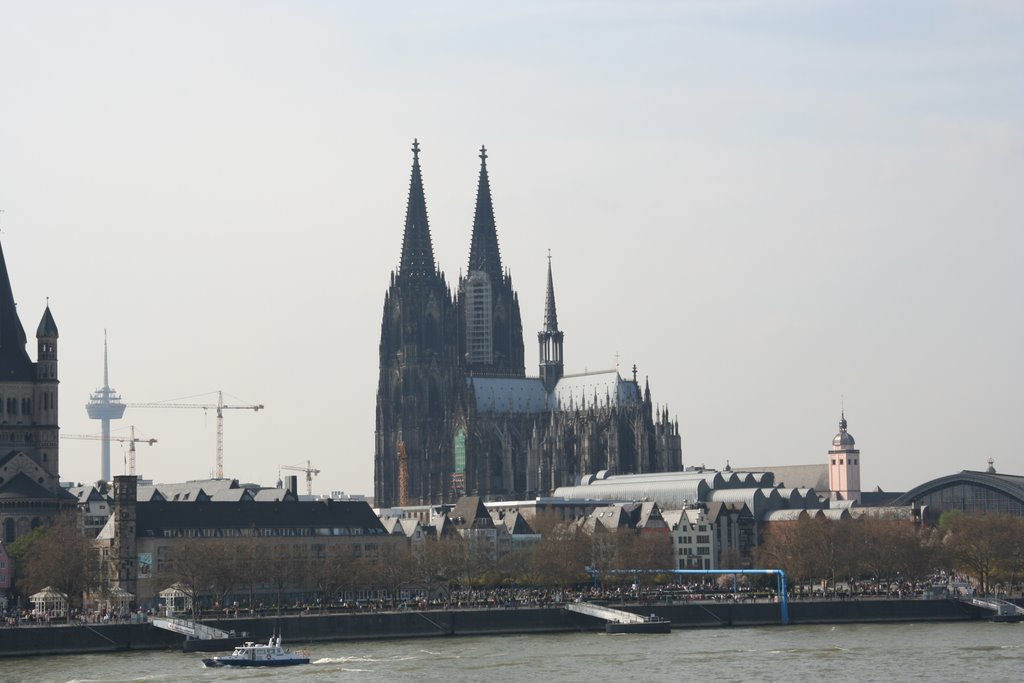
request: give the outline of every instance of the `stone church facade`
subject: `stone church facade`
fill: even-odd
[[[509,272],[502,264],[489,184],[486,150],[481,150],[481,164],[468,267],[453,288],[434,260],[417,143],[413,145],[412,173],[400,261],[385,295],[380,346],[380,370],[376,408],[375,459],[375,504],[379,507],[452,502],[461,495],[476,495],[489,500],[529,499],[577,482],[581,476],[603,470],[626,474],[672,471],[682,469],[679,428],[666,409],[654,410],[647,381],[641,389],[634,370],[631,378],[622,378],[617,370],[570,375],[564,373],[563,334],[558,325],[551,265],[549,257],[543,329],[538,332],[539,372],[535,378],[526,376],[520,305]]]
[[[59,486],[58,430],[58,367],[57,352],[58,330],[48,304],[36,330],[37,362],[31,360],[26,349],[27,337],[18,315],[4,255],[0,248],[0,542],[10,543],[40,525],[47,525],[60,510],[74,506],[77,500]]]

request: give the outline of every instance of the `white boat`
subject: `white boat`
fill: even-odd
[[[289,666],[309,663],[308,653],[291,651],[282,647],[280,637],[271,637],[267,644],[247,642],[240,646],[236,647],[230,655],[218,656],[201,660],[205,667],[212,667],[230,666],[243,667]]]

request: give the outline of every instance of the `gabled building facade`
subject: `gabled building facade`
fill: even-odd
[[[681,451],[678,427],[665,409],[654,410],[648,383],[641,387],[635,369],[631,379],[621,377],[617,370],[568,376],[564,372],[563,334],[558,325],[551,264],[549,256],[543,327],[538,334],[539,372],[537,377],[526,377],[520,304],[499,248],[485,149],[482,154],[468,265],[453,293],[434,259],[418,147],[414,142],[412,170],[400,264],[385,295],[380,344],[380,373],[377,394],[375,448],[375,504],[379,507],[442,504],[470,494],[489,501],[534,498],[575,482],[583,473],[604,470],[627,474],[681,470]]]
[[[88,538],[95,538],[105,525],[112,511],[112,497],[103,493],[93,485],[71,487],[68,492],[75,497],[80,515],[80,522],[84,535]]]

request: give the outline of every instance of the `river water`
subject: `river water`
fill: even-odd
[[[1018,681],[1024,678],[1024,624],[977,623],[801,626],[677,630],[668,635],[608,635],[597,633],[421,639],[310,644],[311,665],[256,670],[205,669],[199,660],[204,655],[165,651],[0,659],[0,683],[45,683],[221,681],[264,683],[299,680],[309,683],[343,681],[422,683],[429,681],[461,682],[552,681],[597,683],[604,681],[817,681],[862,683],[872,681]],[[284,643],[290,647],[302,647],[303,643]]]

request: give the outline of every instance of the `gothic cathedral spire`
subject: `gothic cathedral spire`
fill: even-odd
[[[498,281],[502,276],[502,266],[486,163],[486,148],[482,146],[479,155],[481,162],[468,268],[467,272],[481,271],[491,276],[492,281]]]
[[[394,275],[384,300],[381,330],[375,454],[375,498],[378,505],[385,507],[405,501],[422,504],[443,502],[449,483],[451,466],[448,406],[452,404],[458,355],[456,314],[449,287],[434,261],[419,159],[419,145],[414,140],[412,172],[399,271]]]
[[[434,276],[436,272],[420,166],[419,161],[419,147],[418,140],[413,141],[413,165],[409,192],[400,266],[399,277],[404,280]]]
[[[486,162],[487,158],[486,147],[481,147],[480,155],[481,163],[470,249],[468,270],[465,277],[460,280],[457,304],[459,312],[461,354],[466,370],[472,373],[521,377],[525,375],[523,337],[518,298],[512,287],[511,275],[503,271],[497,234]]]

